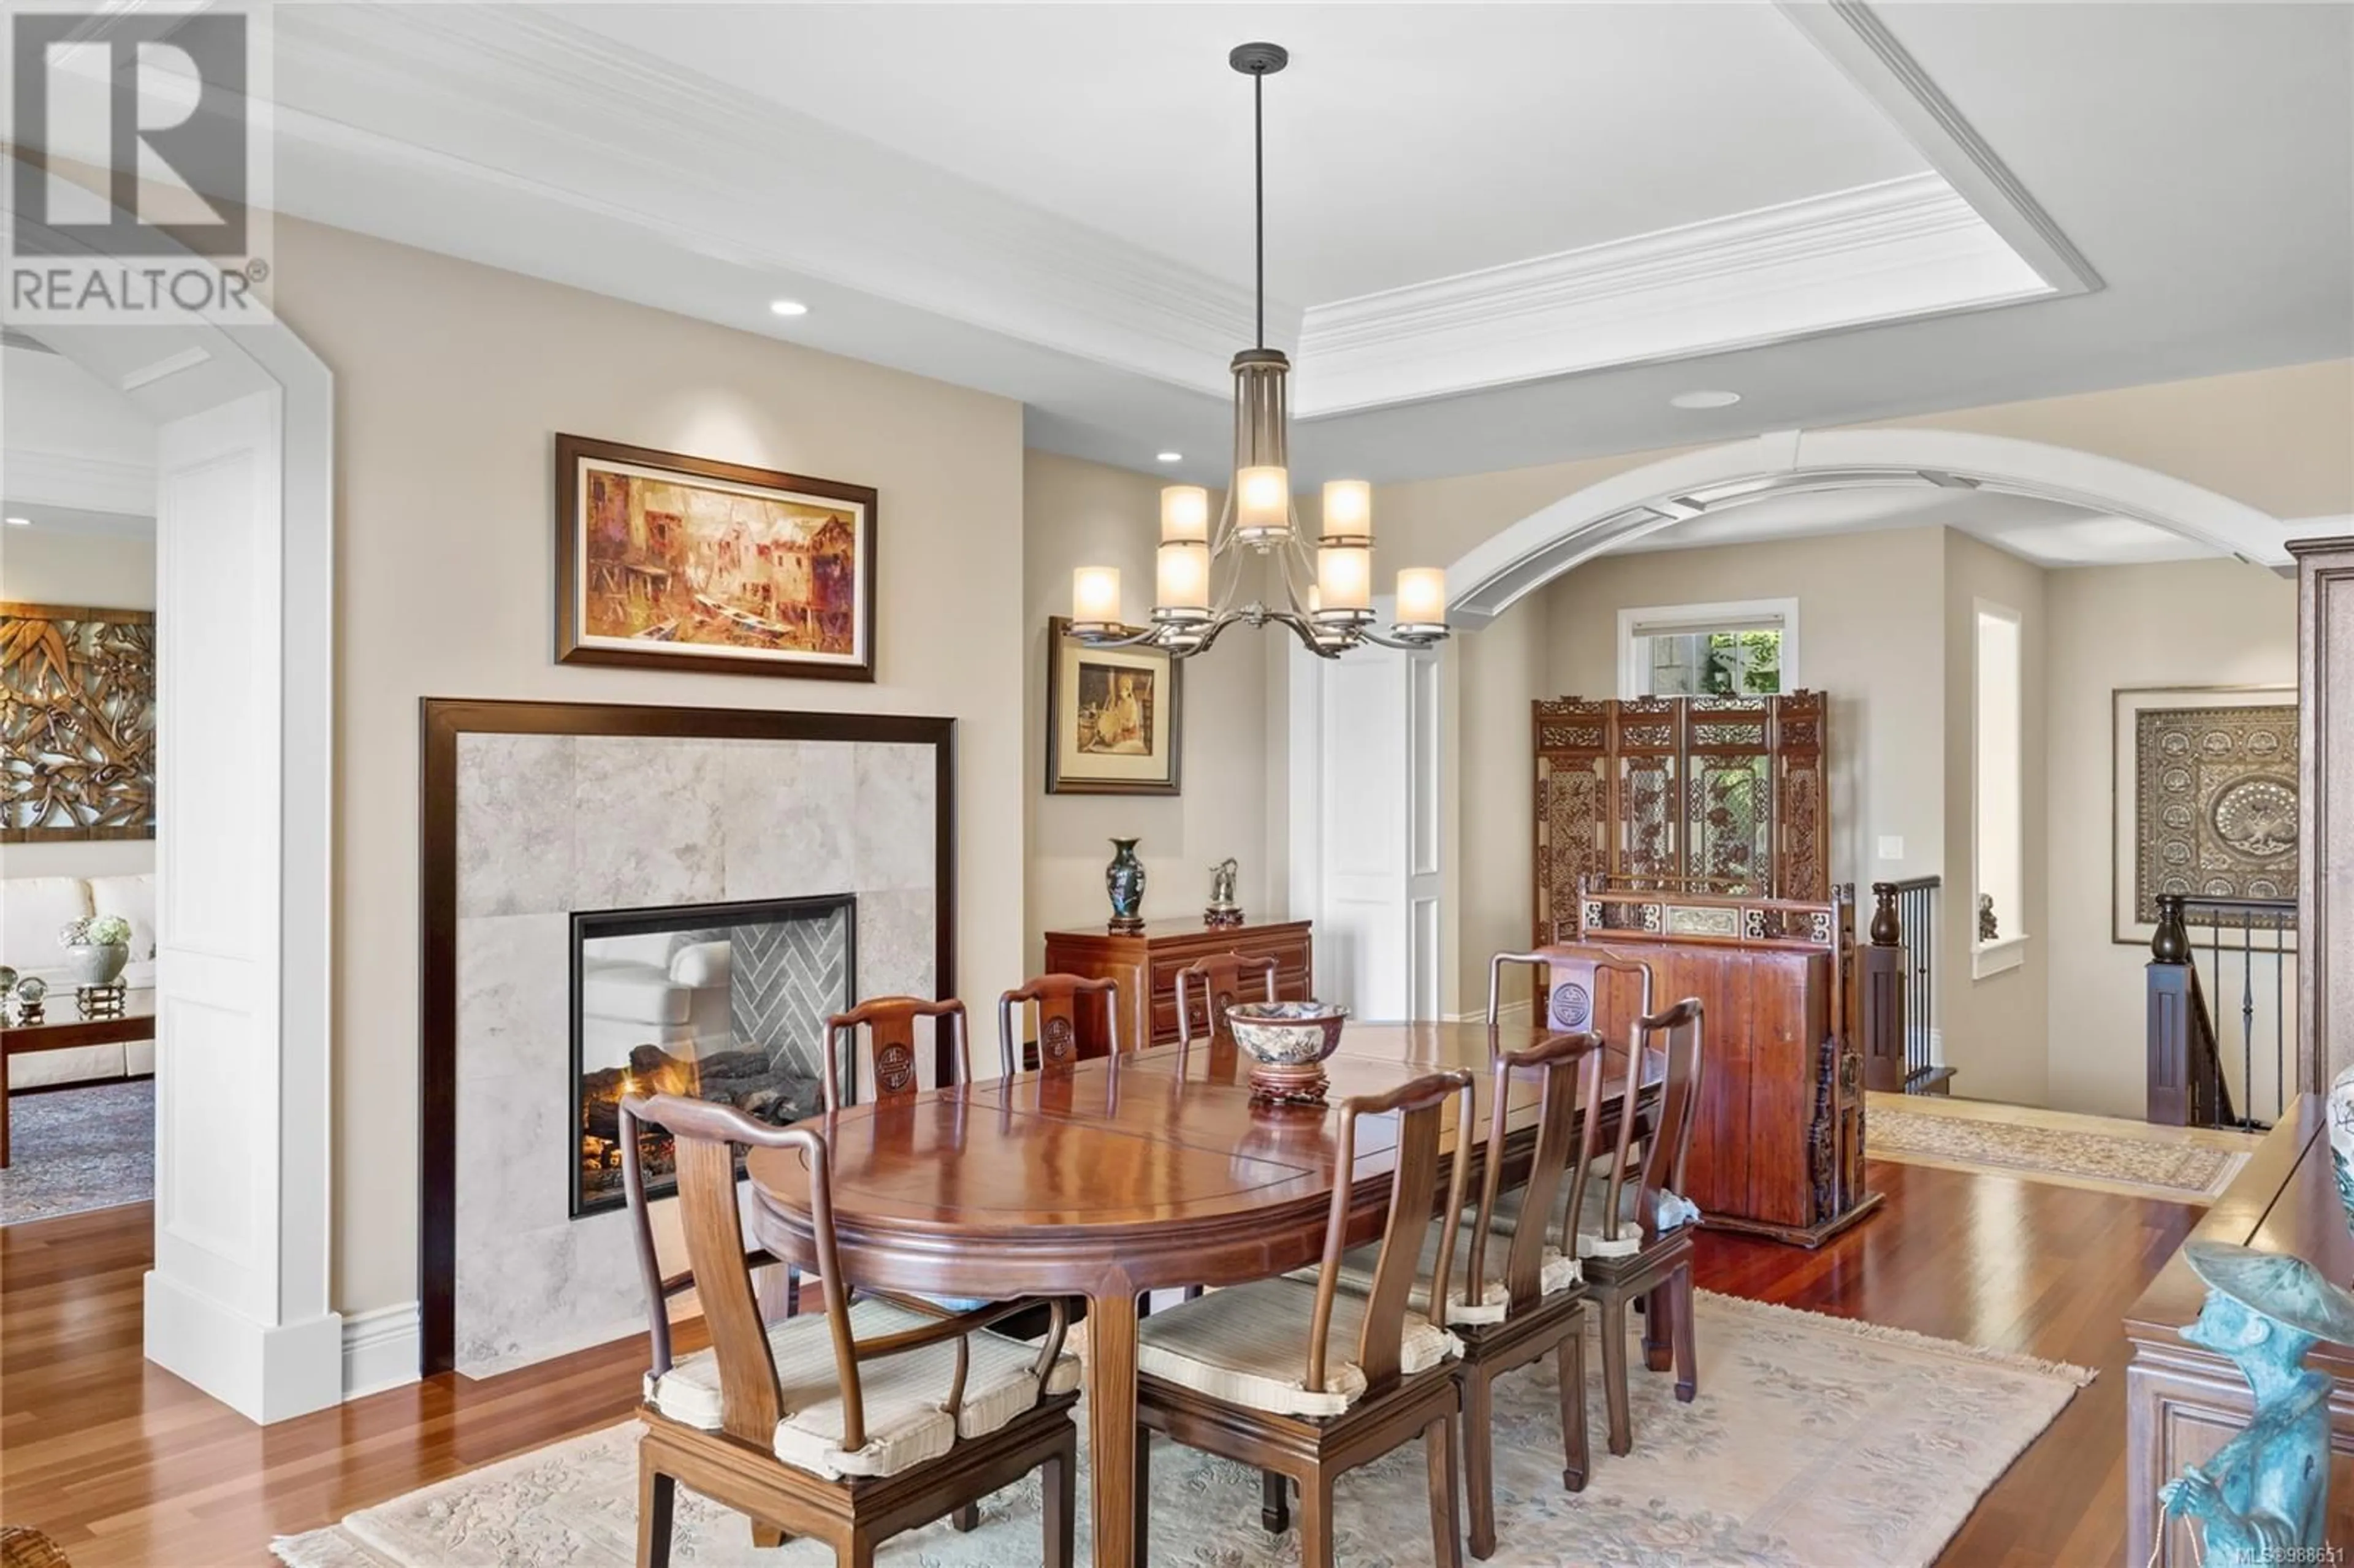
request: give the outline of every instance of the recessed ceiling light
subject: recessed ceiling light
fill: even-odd
[[[1702,389],[1677,394],[1669,399],[1670,405],[1680,409],[1695,410],[1711,409],[1732,406],[1742,400],[1742,395],[1734,391],[1716,389]]]
[[[10,515],[5,517],[5,524],[11,526],[25,527],[32,525],[32,520],[28,517],[18,515]]]
[[[774,314],[786,317],[796,317],[807,314],[810,308],[802,302],[788,299],[778,299],[771,302],[769,308]]]
[[[1182,461],[1182,454],[1173,450],[1164,450],[1157,453],[1157,461],[1163,463],[1174,463]]]

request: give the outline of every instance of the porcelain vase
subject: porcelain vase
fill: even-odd
[[[1106,871],[1106,886],[1112,911],[1111,928],[1116,931],[1134,931],[1143,924],[1139,914],[1146,883],[1145,868],[1135,853],[1138,838],[1112,838],[1115,853]]]
[[[2349,1229],[2354,1229],[2354,1066],[2347,1067],[2333,1079],[2326,1097],[2325,1112],[2337,1191],[2348,1213]]]
[[[66,946],[67,968],[71,982],[78,986],[102,986],[111,984],[122,972],[128,962],[128,946],[124,943],[98,944],[78,943]]]

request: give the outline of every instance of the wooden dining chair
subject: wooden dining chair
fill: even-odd
[[[1463,1347],[1453,1370],[1462,1392],[1462,1438],[1471,1555],[1484,1560],[1494,1553],[1492,1386],[1496,1377],[1553,1354],[1559,1370],[1565,1489],[1582,1490],[1590,1467],[1585,1406],[1585,1296],[1571,1239],[1544,1221],[1490,1227],[1501,1198],[1518,1196],[1517,1214],[1575,1212],[1603,1142],[1604,1040],[1598,1033],[1559,1033],[1497,1057],[1478,1202],[1462,1215],[1467,1233],[1447,1294],[1447,1323]],[[1536,1086],[1535,1133],[1526,1185],[1508,1192],[1502,1185],[1511,1090],[1514,1082]],[[1378,1246],[1364,1246],[1344,1255],[1339,1279],[1341,1289],[1369,1295],[1377,1276]],[[1426,1310],[1426,1288],[1418,1284],[1408,1309]],[[1432,1245],[1426,1244],[1423,1275],[1435,1274]]]
[[[1052,973],[1034,978],[1002,994],[997,1006],[1002,1074],[1010,1078],[1022,1068],[1022,1042],[1015,1027],[1017,1009],[1027,1005],[1034,1013],[1038,1068],[1044,1070],[1066,1068],[1079,1060],[1078,1039],[1079,1009],[1082,998],[1100,998],[1105,1041],[1112,1055],[1119,1053],[1118,983],[1114,979]]]
[[[1278,959],[1272,955],[1249,956],[1230,952],[1210,956],[1177,971],[1174,980],[1178,1033],[1181,1044],[1190,1044],[1195,1037],[1193,1022],[1194,1010],[1189,1000],[1189,980],[1202,994],[1203,1035],[1214,1037],[1225,1033],[1225,1010],[1245,998],[1246,977],[1255,977],[1267,1002],[1278,1001]]]
[[[1139,1431],[1133,1496],[1148,1499],[1150,1433],[1296,1482],[1300,1492],[1302,1568],[1332,1568],[1335,1478],[1420,1436],[1426,1446],[1435,1565],[1460,1568],[1460,1504],[1455,1447],[1460,1393],[1447,1366],[1459,1347],[1444,1325],[1444,1292],[1434,1282],[1450,1277],[1470,1161],[1452,1159],[1430,1272],[1418,1273],[1432,1220],[1444,1112],[1453,1103],[1459,1143],[1473,1117],[1472,1075],[1460,1070],[1427,1075],[1382,1095],[1342,1101],[1322,1263],[1315,1285],[1287,1276],[1227,1288],[1155,1314],[1139,1325]],[[1339,1288],[1352,1208],[1358,1127],[1365,1117],[1396,1117],[1387,1216],[1370,1291],[1360,1294]],[[1140,1504],[1135,1519],[1135,1561],[1147,1562],[1147,1510]],[[1411,1311],[1416,1284],[1438,1307]]]
[[[1542,997],[1542,1006],[1532,1007],[1536,1025],[1546,1028],[1576,1031],[1595,1029],[1602,972],[1616,972],[1631,976],[1639,985],[1638,1013],[1647,1014],[1652,1011],[1653,974],[1648,963],[1551,947],[1528,952],[1495,954],[1491,959],[1486,1019],[1492,1028],[1500,1020],[1501,980],[1508,966],[1532,969],[1532,1000]]]
[[[1634,1116],[1637,1085],[1649,1075],[1648,1062],[1664,1056],[1664,1077],[1653,1133],[1637,1162],[1613,1161],[1605,1180],[1587,1186],[1575,1239],[1590,1297],[1599,1308],[1610,1452],[1625,1456],[1632,1445],[1627,1339],[1628,1304],[1646,1299],[1646,1366],[1659,1372],[1673,1361],[1676,1399],[1688,1404],[1696,1394],[1696,1344],[1692,1301],[1692,1234],[1702,1215],[1682,1192],[1686,1160],[1697,1118],[1703,1065],[1702,1006],[1688,997],[1658,1014],[1646,1014],[1633,1024],[1621,1123]]]
[[[832,1113],[859,1101],[861,1058],[870,1065],[865,1078],[877,1105],[912,1099],[919,1091],[915,1022],[917,1018],[933,1019],[936,1042],[941,1029],[950,1033],[952,1084],[970,1083],[971,1075],[965,1005],[959,1000],[931,1001],[910,996],[891,996],[872,1000],[827,1019],[826,1047],[822,1064],[823,1100],[826,1110]]]
[[[979,1499],[1044,1467],[1044,1563],[1069,1568],[1075,1552],[1077,1361],[1062,1350],[1066,1319],[1058,1307],[1037,1346],[989,1332],[989,1325],[1028,1308],[1021,1301],[945,1318],[885,1298],[856,1298],[837,1258],[826,1139],[812,1123],[777,1128],[713,1102],[669,1095],[625,1097],[620,1106],[626,1197],[649,1306],[652,1361],[645,1376],[640,1446],[638,1568],[664,1568],[670,1558],[676,1489],[680,1484],[749,1517],[755,1546],[774,1546],[794,1534],[826,1541],[843,1568],[869,1568],[880,1541],[948,1515],[969,1522]],[[798,1150],[809,1168],[814,1269],[825,1310],[765,1324],[753,1290],[737,1202],[736,1145]],[[661,1272],[638,1147],[649,1124],[672,1134],[688,1273],[666,1279]],[[696,1290],[712,1340],[710,1350],[673,1360],[667,1301],[690,1287]]]

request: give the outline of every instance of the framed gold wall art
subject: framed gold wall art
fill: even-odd
[[[1066,637],[1067,620],[1056,616],[1048,622],[1046,682],[1047,746],[1045,778],[1047,793],[1175,796],[1181,793],[1182,666],[1165,652],[1147,646],[1107,649],[1084,647]]]
[[[2294,686],[2118,689],[2113,693],[2113,941],[2146,947],[2154,932],[2159,894],[2239,900],[2294,899],[2297,895],[2299,773],[2298,715]],[[2200,924],[2234,924],[2227,916]]]
[[[873,682],[875,678],[875,489],[567,435],[556,437],[557,662]]]
[[[0,842],[27,843],[154,838],[155,832],[155,619],[151,611],[16,603],[0,604]]]

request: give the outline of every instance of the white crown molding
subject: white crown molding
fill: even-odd
[[[411,1302],[346,1316],[342,1320],[343,1397],[345,1401],[419,1381],[421,1362],[421,1319],[419,1302]]]
[[[825,281],[1082,357],[1222,396],[1228,388],[1227,360],[1253,330],[1249,291],[737,89],[633,52],[588,29],[529,6],[309,6],[280,13],[281,95],[300,81],[304,101],[280,101],[274,121],[281,142],[398,168],[428,179],[538,198],[763,272]],[[298,202],[279,181],[289,211],[365,231],[382,231],[354,192],[323,189]],[[410,209],[397,238],[468,255],[462,234],[413,238],[431,215]],[[1288,343],[1298,311],[1270,304],[1271,341]],[[366,128],[389,117],[402,126],[430,126],[431,143]]]
[[[154,466],[117,460],[9,447],[0,458],[0,487],[9,501],[143,517],[153,517],[156,506],[157,477]]]
[[[1307,418],[1620,365],[1712,353],[1902,318],[2012,302],[2052,291],[1940,175],[1925,173],[1313,308],[1305,313],[1294,411]]]
[[[1862,0],[1775,0],[1786,19],[1806,35],[1851,83],[1887,114],[1900,131],[1975,210],[2061,297],[2095,291],[2104,286],[2100,274]]]

